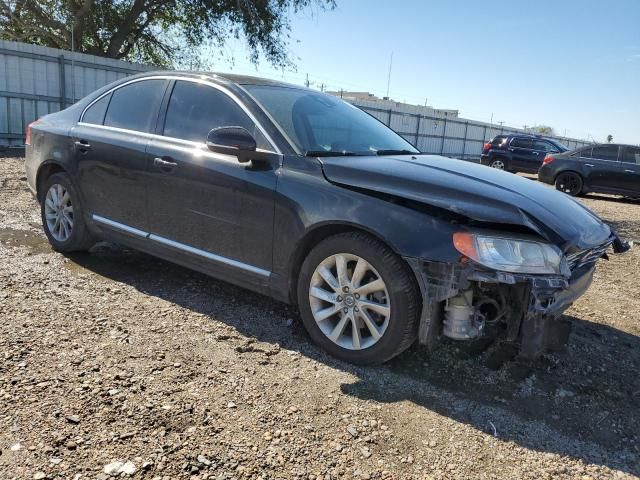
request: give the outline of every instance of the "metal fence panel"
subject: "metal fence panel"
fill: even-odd
[[[66,107],[95,90],[122,77],[151,69],[151,67],[45,47],[7,41],[0,41],[0,146],[23,146],[26,125],[43,115],[54,112]]]

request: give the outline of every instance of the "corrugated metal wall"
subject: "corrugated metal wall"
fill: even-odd
[[[43,115],[65,108],[96,89],[125,76],[152,69],[152,67],[67,51],[8,41],[0,41],[0,146],[22,146],[24,142],[24,130],[29,123]],[[459,118],[421,115],[371,107],[371,102],[351,102],[373,115],[399,133],[423,152],[467,159],[478,159],[485,141],[500,133],[517,133],[523,131],[507,127],[503,128],[481,122]],[[570,147],[582,146],[589,142],[569,138],[555,137]]]
[[[436,154],[465,159],[479,159],[484,143],[496,135],[512,133],[528,133],[523,130],[507,127],[501,127],[482,122],[475,121],[457,117],[433,116],[404,113],[372,107],[370,102],[360,102],[356,100],[351,102],[392,128],[420,150],[425,153]],[[587,141],[558,136],[549,138],[555,138],[572,149],[591,143]]]
[[[20,146],[24,144],[24,133],[26,125],[43,115],[53,112],[70,105],[100,87],[125,76],[148,70],[147,66],[28,44],[0,40],[0,146]]]

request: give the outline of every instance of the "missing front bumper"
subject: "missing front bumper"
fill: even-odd
[[[506,341],[520,341],[520,357],[535,358],[547,350],[557,350],[567,343],[570,332],[570,323],[560,317],[565,310],[588,289],[592,281],[596,262],[573,271],[570,279],[559,276],[549,276],[516,274],[487,270],[470,263],[455,263],[429,262],[409,258],[407,260],[416,274],[423,295],[423,306],[419,332],[419,341],[432,351],[439,344],[443,335],[443,324],[445,306],[454,298],[460,298],[461,292],[468,296],[468,292],[473,291],[477,300],[480,292],[488,298],[493,294],[496,298],[495,304],[502,310],[499,318],[502,328],[490,330],[494,335],[497,330]]]

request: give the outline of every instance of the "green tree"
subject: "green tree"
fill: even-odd
[[[290,27],[289,16],[307,8],[330,9],[335,8],[335,0],[0,0],[0,39],[24,42],[68,50],[73,42],[75,51],[112,58],[149,63],[161,66],[176,66],[185,58],[193,58],[198,48],[208,43],[220,51],[227,39],[244,39],[249,48],[251,62],[255,63],[262,56],[274,66],[281,67],[291,66],[288,49]]]
[[[607,141],[607,143],[611,143],[613,139],[613,136],[610,134],[608,134],[606,139]]]
[[[534,133],[542,135],[555,135],[555,131],[551,126],[543,125],[538,125],[530,128],[529,130]]]

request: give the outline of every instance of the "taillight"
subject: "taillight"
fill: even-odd
[[[554,157],[551,155],[546,155],[543,161],[543,165],[545,165],[551,163],[553,160],[554,162]]]
[[[26,132],[25,143],[26,145],[30,145],[31,141],[31,130],[32,126],[38,123],[38,120],[35,121],[30,123],[27,127]]]
[[[491,143],[485,143],[483,149],[483,153],[484,153],[488,152],[491,148]]]

